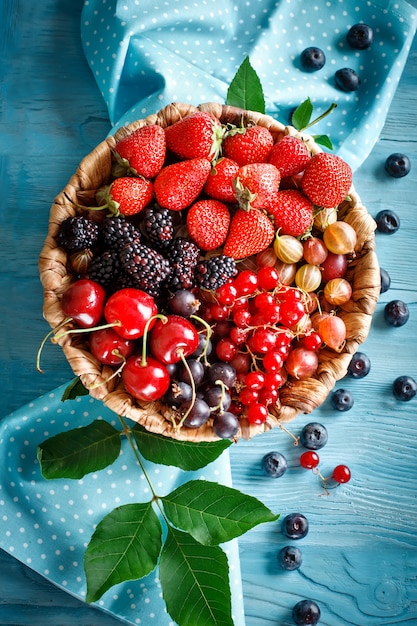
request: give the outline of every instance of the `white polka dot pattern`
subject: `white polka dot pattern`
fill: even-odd
[[[95,419],[105,419],[118,428],[118,418],[101,403],[86,396],[72,401],[60,402],[65,385],[23,407],[0,422],[0,451],[2,462],[0,469],[0,547],[20,561],[81,600],[85,599],[84,551],[96,526],[102,518],[116,507],[123,504],[148,501],[151,496],[147,481],[136,464],[130,449],[124,446],[119,457],[111,466],[100,472],[90,474],[79,480],[45,480],[41,475],[36,453],[37,445],[53,435],[91,423]],[[166,611],[156,570],[145,578],[120,584],[112,588],[97,602],[97,606],[134,625],[175,626]],[[200,472],[183,472],[174,467],[161,466],[145,462],[145,467],[158,493],[164,495],[186,480],[200,478],[231,484],[229,457],[227,453]],[[226,545],[229,562],[234,618],[236,626],[244,625],[240,567],[237,540]]]
[[[337,109],[312,132],[329,135],[337,153],[356,169],[369,154],[381,131],[416,29],[416,10],[403,0],[389,3],[385,0],[248,0],[241,2],[235,0],[209,0],[184,2],[179,0],[85,0],[82,16],[82,39],[86,57],[107,105],[112,123],[117,127],[149,115],[173,101],[189,102],[193,104],[210,101],[224,102],[229,84],[244,58],[248,55],[263,84],[268,113],[288,124],[292,110],[308,97],[312,99],[318,116],[333,102],[338,104]],[[370,49],[360,51],[351,49],[346,42],[346,33],[351,26],[360,21],[369,24],[374,32],[374,42]],[[318,46],[325,52],[327,62],[319,72],[308,73],[300,69],[299,56],[305,47]],[[355,69],[361,77],[361,85],[358,91],[348,93],[340,90],[334,85],[334,72],[343,66]]]

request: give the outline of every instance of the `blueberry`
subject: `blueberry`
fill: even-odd
[[[389,274],[385,269],[381,268],[380,269],[381,283],[380,294],[384,293],[389,290],[391,283],[391,279]]]
[[[396,378],[393,383],[393,393],[396,399],[403,401],[408,401],[412,399],[417,393],[417,383],[411,376],[403,375]]]
[[[321,614],[320,608],[314,601],[309,599],[305,599],[298,602],[293,608],[292,612],[292,616],[294,623],[298,626],[315,626],[319,622]]]
[[[279,452],[274,451],[265,455],[262,460],[262,466],[265,474],[273,478],[279,478],[286,472],[287,468],[287,461],[285,457]]]
[[[391,176],[395,178],[400,178],[406,176],[410,171],[411,167],[411,163],[409,158],[405,154],[399,153],[394,153],[387,157],[385,164],[385,169],[387,173]]]
[[[319,48],[313,46],[307,48],[302,51],[300,58],[301,65],[304,70],[313,72],[321,69],[325,65],[326,59],[324,52]]]
[[[336,410],[341,411],[346,411],[350,410],[353,406],[354,402],[352,395],[349,390],[342,389],[338,389],[332,393],[331,397],[331,401],[332,405]]]
[[[297,547],[293,546],[284,546],[279,552],[277,556],[278,563],[281,568],[285,570],[292,571],[297,569],[301,566],[302,562],[302,553]]]
[[[348,367],[348,373],[354,378],[362,378],[366,376],[369,372],[371,368],[371,363],[369,357],[365,353],[361,352],[356,352],[353,356],[350,363]]]
[[[307,518],[301,513],[291,513],[286,516],[283,521],[282,528],[285,535],[289,538],[295,540],[301,539],[305,537],[308,533],[309,528],[309,524]]]
[[[301,432],[300,437],[300,442],[302,446],[308,449],[312,450],[316,450],[320,449],[326,445],[328,439],[328,435],[327,430],[325,426],[316,422],[312,422],[305,425]]]
[[[373,31],[371,27],[363,23],[359,23],[352,26],[349,30],[347,34],[347,41],[350,46],[355,49],[360,49],[360,50],[369,48],[371,46],[373,39]]]
[[[393,211],[389,209],[385,209],[378,212],[374,219],[376,223],[378,232],[386,234],[393,234],[399,229],[400,225],[400,219],[398,215]]]
[[[355,91],[360,87],[361,81],[359,76],[356,71],[350,68],[343,68],[336,71],[334,77],[336,86],[341,89],[345,91]]]
[[[400,300],[396,299],[389,302],[385,305],[384,310],[384,318],[387,323],[392,326],[398,327],[402,326],[408,322],[409,316],[409,310],[408,305],[404,302]]]

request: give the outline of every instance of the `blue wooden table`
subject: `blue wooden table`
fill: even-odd
[[[417,398],[406,404],[394,400],[391,390],[392,380],[403,373],[417,378],[416,219],[417,163],[417,45],[415,41],[379,140],[355,176],[355,185],[372,215],[384,208],[394,209],[401,218],[401,229],[392,236],[377,234],[377,249],[380,263],[391,275],[391,289],[380,297],[369,337],[363,347],[373,363],[370,374],[363,380],[344,379],[338,386],[350,389],[355,399],[354,409],[343,414],[333,411],[328,400],[313,416],[327,426],[330,440],[323,455],[323,473],[340,463],[347,463],[352,469],[352,481],[324,496],[318,478],[298,467],[299,452],[281,430],[238,445],[230,452],[234,486],[254,495],[283,516],[292,511],[303,511],[310,520],[310,533],[303,541],[304,566],[297,572],[281,572],[276,565],[276,553],[286,543],[278,525],[258,527],[239,540],[246,621],[248,626],[291,626],[290,609],[301,597],[312,597],[321,605],[324,626],[381,626],[397,624],[412,626],[417,625],[417,537],[416,533],[417,445],[416,426]],[[43,296],[36,263],[44,239],[51,202],[63,187],[83,156],[105,137],[110,129],[107,110],[82,53],[79,30],[81,0],[44,0],[40,2],[3,0],[0,9],[1,80],[0,155],[1,204],[0,249],[0,301],[1,417],[73,378],[60,349],[47,349],[48,375],[41,376],[35,369],[35,354],[47,328],[41,314]],[[0,552],[0,625],[116,626],[120,621],[76,600],[6,553]],[[277,448],[289,459],[289,473],[279,481],[263,478],[258,467],[263,454]],[[409,303],[411,320],[402,328],[387,327],[383,319],[383,304],[396,297]],[[403,179],[388,178],[383,169],[387,155],[399,151],[410,155],[412,172]],[[299,416],[290,427],[296,436],[310,417]]]

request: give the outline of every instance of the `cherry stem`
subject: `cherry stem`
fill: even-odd
[[[157,319],[161,319],[162,323],[166,324],[168,320],[166,316],[162,314],[157,314],[150,317],[147,321],[144,327],[144,331],[142,337],[142,351],[141,364],[140,362],[141,367],[146,367],[147,363],[147,340],[150,324]]]
[[[72,317],[68,317],[61,322],[61,323],[46,334],[41,343],[38,350],[36,360],[36,368],[39,373],[44,373],[40,366],[40,360],[41,354],[47,340],[58,330],[64,326],[72,320]]]
[[[316,124],[323,119],[329,114],[337,107],[337,103],[332,103],[328,109],[322,114],[307,124],[301,131],[303,131],[307,129]]]
[[[182,350],[180,350],[179,353],[181,357],[181,360],[189,376],[190,380],[190,384],[192,392],[191,402],[190,405],[186,411],[177,425],[174,425],[174,431],[179,430],[190,413],[195,403],[196,399],[196,392],[195,383],[192,374],[191,370]]]
[[[93,327],[79,328],[69,330],[64,332],[57,335],[51,339],[52,343],[56,343],[61,338],[71,334],[79,334],[91,332],[93,331],[116,327],[121,327],[122,323],[117,320],[117,321],[110,323],[97,326]],[[71,321],[71,317],[67,321]]]

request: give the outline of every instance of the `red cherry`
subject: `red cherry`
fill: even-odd
[[[165,366],[155,359],[147,356],[144,363],[141,355],[134,355],[128,359],[122,373],[122,378],[126,389],[132,396],[141,401],[153,401],[161,399],[168,389],[170,384],[170,377],[168,371]]]
[[[92,354],[103,364],[113,366],[119,365],[133,353],[135,344],[132,340],[124,339],[112,328],[104,328],[93,331],[90,335],[89,343]]]
[[[75,321],[80,326],[84,328],[90,328],[97,325],[100,321],[102,317],[106,295],[104,288],[99,284],[89,279],[80,279],[70,285],[65,291],[62,296],[61,307],[64,313]]]
[[[143,335],[147,322],[158,313],[156,304],[152,296],[141,290],[133,288],[125,288],[116,292],[109,297],[104,309],[104,315],[108,323],[114,324],[114,330],[123,337],[127,339],[135,339],[139,338]],[[152,328],[155,322],[151,321],[148,328]]]
[[[341,483],[348,483],[351,477],[351,472],[349,468],[345,465],[341,464],[341,465],[336,466],[333,471],[332,477],[336,482]]]
[[[150,332],[149,343],[150,350],[156,359],[165,364],[171,364],[179,362],[183,356],[185,358],[196,350],[199,344],[199,338],[197,330],[189,320],[181,316],[172,314],[167,316],[163,319],[158,319]]]

